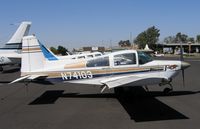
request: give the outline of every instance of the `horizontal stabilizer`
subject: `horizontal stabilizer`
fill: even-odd
[[[10,84],[12,84],[26,79],[30,77],[32,75],[26,75],[28,76],[24,76],[17,79],[9,83]]]
[[[43,77],[47,77],[47,75],[28,75],[21,77],[9,83],[10,84],[11,84],[25,80],[33,80]]]

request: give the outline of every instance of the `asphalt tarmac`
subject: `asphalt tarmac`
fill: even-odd
[[[19,77],[19,69],[15,68],[9,69],[0,74],[0,129],[199,129],[200,127],[200,59],[192,58],[185,60],[191,64],[191,67],[185,71],[185,86],[183,86],[182,77],[180,73],[173,81],[174,91],[168,95],[162,94],[163,87],[153,86],[149,88],[150,92],[146,92],[142,87],[136,87],[134,90],[134,94],[117,97],[112,90],[106,90],[105,93],[100,93],[100,87],[87,85],[61,84],[53,85],[49,83],[32,83],[26,86],[22,83],[18,83],[10,85],[6,84]]]

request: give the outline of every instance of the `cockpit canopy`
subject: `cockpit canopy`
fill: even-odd
[[[130,50],[125,50],[127,51],[114,52],[110,54],[101,56],[93,59],[89,59],[86,64],[86,67],[111,67],[126,66],[130,66],[130,67],[134,65],[135,66],[145,64],[153,60],[152,59],[149,55],[148,55],[145,53],[140,51]]]

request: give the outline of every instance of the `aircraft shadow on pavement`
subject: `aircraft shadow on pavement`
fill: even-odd
[[[0,81],[0,84],[7,84],[13,81]]]
[[[50,90],[45,92],[41,95],[41,96],[37,98],[33,101],[30,103],[29,104],[29,105],[33,105],[48,104],[54,104],[59,97],[61,97],[64,91],[65,90]]]
[[[131,119],[137,122],[159,121],[164,120],[187,119],[189,119],[189,118],[176,110],[165,104],[159,100],[154,97],[158,97],[163,96],[161,97],[170,96],[175,96],[188,95],[200,93],[198,90],[198,92],[188,91],[175,91],[167,95],[163,94],[163,92],[155,91],[146,92],[143,88],[139,90],[137,89],[136,88],[137,94],[131,95],[127,95],[117,96],[113,93],[93,94],[89,94],[69,93],[64,93],[63,95],[64,90],[49,90],[45,92],[39,97],[30,103],[28,104],[31,105],[50,104],[54,104],[58,98],[116,98],[120,103],[129,115]]]
[[[49,81],[41,80],[35,80],[37,81],[32,81],[32,83],[40,84],[47,85],[55,85]]]
[[[164,120],[184,119],[189,119],[189,118],[179,112],[167,105],[160,101],[154,97],[119,97],[118,99],[121,104],[127,112],[132,120],[136,121],[137,122],[157,121]]]

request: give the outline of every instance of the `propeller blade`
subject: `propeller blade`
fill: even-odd
[[[190,64],[186,62],[182,61],[181,62],[181,68],[183,81],[183,86],[185,86],[185,75],[184,70],[189,67],[190,67]]]
[[[184,61],[183,55],[183,51],[182,42],[180,42],[180,60],[183,61]]]
[[[184,61],[183,52],[182,40],[181,42],[179,39],[180,43],[180,61]],[[182,74],[183,82],[183,87],[185,87],[185,79],[184,68],[180,69],[182,70]]]
[[[185,87],[185,78],[184,69],[182,69],[182,73],[183,83],[183,87]]]

